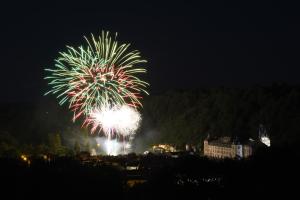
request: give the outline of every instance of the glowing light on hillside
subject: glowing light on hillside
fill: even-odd
[[[270,147],[271,143],[270,138],[266,136],[262,136],[260,139],[262,143],[264,143],[266,146]]]

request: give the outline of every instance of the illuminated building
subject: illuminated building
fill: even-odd
[[[247,144],[239,144],[234,142],[228,137],[224,137],[214,140],[210,140],[208,139],[204,140],[204,155],[208,157],[219,158],[246,158],[252,155],[252,146],[251,146]]]
[[[157,145],[154,145],[152,148],[153,151],[156,152],[162,153],[167,152],[176,152],[176,148],[168,144],[161,144]]]

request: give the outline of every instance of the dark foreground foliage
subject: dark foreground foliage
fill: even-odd
[[[107,162],[100,164],[94,161],[84,163],[73,157],[56,158],[49,163],[38,159],[33,159],[30,166],[21,160],[1,158],[0,163],[1,169],[0,173],[1,183],[1,199],[13,199],[18,198],[25,199],[60,199],[65,198],[70,199],[75,198],[89,199],[87,198],[100,199],[106,198],[113,199],[117,198],[132,199],[183,199],[187,198],[204,199],[271,199],[281,195],[288,199],[299,190],[298,178],[299,170],[298,158],[300,158],[296,148],[287,147],[263,149],[257,152],[255,156],[247,160],[211,160],[195,155],[182,155],[177,158],[165,155],[150,155],[145,156],[135,155],[119,158],[105,158]],[[131,162],[138,162],[139,169],[134,172],[125,170],[124,166]],[[145,182],[129,187],[127,182],[133,179],[143,179]]]

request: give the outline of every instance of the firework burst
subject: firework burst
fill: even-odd
[[[60,52],[60,57],[55,60],[55,69],[44,69],[52,74],[44,78],[49,81],[48,84],[53,88],[44,95],[51,94],[56,95],[59,100],[59,104],[61,105],[67,102],[70,108],[74,113],[73,121],[82,116],[88,117],[91,112],[96,108],[100,108],[104,105],[128,105],[135,108],[141,105],[140,99],[142,93],[148,94],[145,89],[148,84],[136,76],[147,71],[143,68],[139,67],[139,65],[146,62],[146,60],[141,59],[139,51],[128,51],[130,44],[119,44],[116,40],[117,33],[114,39],[108,33],[103,31],[101,35],[96,39],[92,34],[90,39],[84,37],[87,45],[76,48],[67,45],[67,52]]]

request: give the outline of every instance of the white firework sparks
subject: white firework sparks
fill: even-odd
[[[129,105],[124,105],[120,106],[118,105],[113,107],[109,106],[103,106],[99,108],[95,108],[90,114],[90,115],[86,122],[88,125],[92,125],[92,132],[95,132],[99,127],[99,130],[103,130],[104,133],[109,137],[111,137],[113,133],[117,133],[118,135],[127,136],[135,134],[135,132],[138,128],[141,120],[141,116],[140,113],[133,108],[128,106]]]
[[[100,149],[106,153],[108,155],[117,156],[115,155],[123,154],[127,154],[131,152],[131,142],[129,141],[119,141],[116,139],[111,139],[100,137],[96,137],[97,146],[97,150],[94,155],[98,155]]]
[[[117,109],[115,111],[116,118],[115,122],[117,122],[113,125],[115,125],[116,132],[124,136],[128,136],[134,134],[135,134],[135,132],[138,128],[141,120],[141,116],[139,112],[138,112],[134,109],[133,108],[126,105],[124,105]]]
[[[105,142],[105,150],[107,155],[111,155],[115,156],[119,154],[121,147],[120,143],[116,140],[112,140],[108,139]]]
[[[95,132],[97,130],[101,131],[102,130],[107,138],[105,142],[105,150],[108,155],[116,155],[122,152],[127,153],[130,151],[131,147],[130,141],[117,142],[117,139],[112,139],[116,136],[123,136],[123,139],[129,137],[129,140],[133,138],[133,136],[140,125],[141,117],[140,113],[133,108],[127,105],[121,105],[113,106],[105,105],[99,108],[95,108],[90,114],[85,123],[92,126],[91,132]]]

